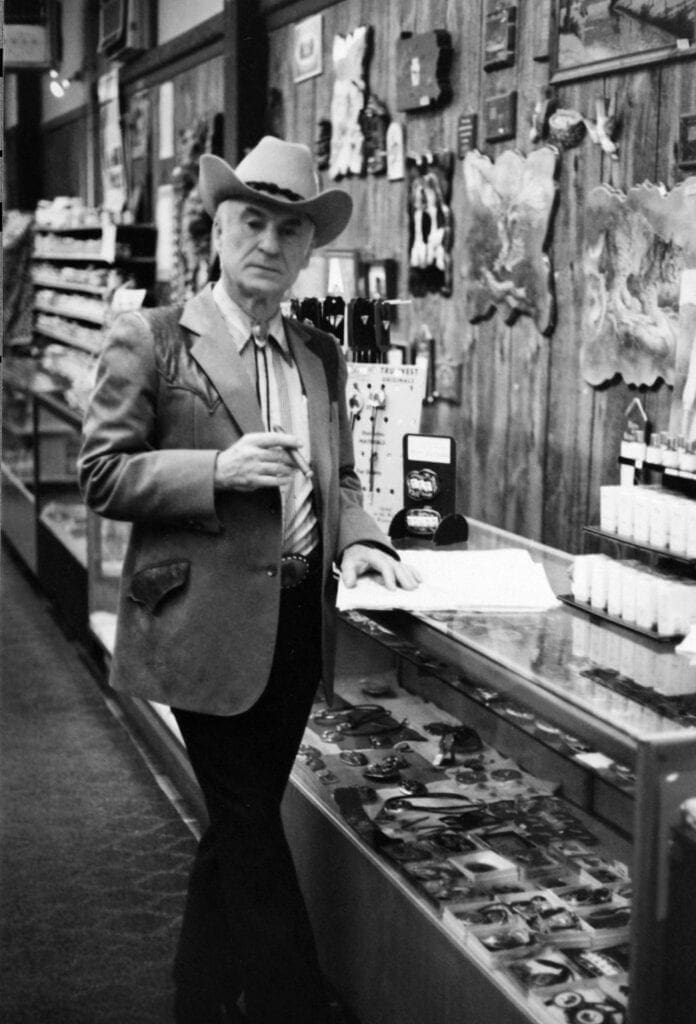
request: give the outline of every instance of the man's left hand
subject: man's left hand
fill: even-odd
[[[344,584],[350,588],[354,587],[359,577],[371,571],[380,575],[385,586],[391,591],[399,587],[408,590],[414,590],[422,580],[416,570],[402,562],[397,561],[383,550],[362,544],[357,543],[345,548],[341,563],[341,577]]]

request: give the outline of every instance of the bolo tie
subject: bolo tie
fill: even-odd
[[[256,386],[257,398],[262,411],[265,409],[266,427],[271,430],[271,407],[270,380],[268,360],[268,343],[271,339],[263,325],[255,324],[252,329],[252,337],[254,344],[254,351],[256,370]],[[262,401],[262,385],[261,381],[262,375],[265,405]]]

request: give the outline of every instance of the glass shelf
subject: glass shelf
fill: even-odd
[[[636,542],[617,534],[607,532],[593,526],[584,526],[584,532],[599,539],[632,549],[637,551],[641,551],[653,556],[668,560],[678,566],[691,573],[696,573],[696,560],[676,553],[666,548],[660,548]]]

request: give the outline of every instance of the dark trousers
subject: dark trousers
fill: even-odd
[[[202,989],[232,1007],[242,991],[247,1017],[256,1024],[313,1024],[325,1021],[324,997],[313,936],[280,818],[280,804],[319,681],[320,643],[320,604],[318,575],[314,572],[298,587],[281,592],[281,613],[272,670],[265,692],[250,710],[237,716],[223,717],[173,709],[207,805],[210,823],[202,838],[193,866],[174,971],[177,985]]]

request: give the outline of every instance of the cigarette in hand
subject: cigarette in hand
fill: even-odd
[[[296,448],[288,448],[287,450],[290,457],[297,469],[299,469],[306,477],[310,478],[314,475],[312,469],[304,458]],[[272,431],[276,433],[282,434],[286,433],[282,427],[278,426],[273,426]]]

